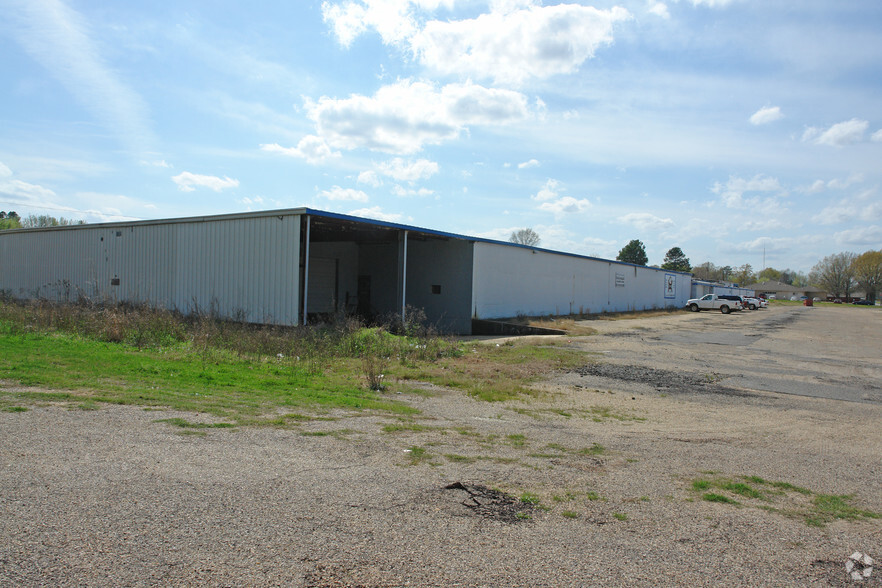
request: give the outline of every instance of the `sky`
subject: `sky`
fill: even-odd
[[[660,264],[669,248],[679,246],[692,262],[807,271],[826,254],[882,249],[882,3],[877,0],[629,0],[556,3],[533,0],[360,0],[172,1],[0,0],[0,210],[106,222],[308,207],[478,237],[507,240],[512,231],[529,226],[540,235],[543,248],[611,259],[633,238],[643,241],[651,264]]]

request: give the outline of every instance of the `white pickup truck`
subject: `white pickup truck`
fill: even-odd
[[[688,300],[686,306],[690,311],[697,312],[703,310],[715,310],[719,309],[723,314],[727,314],[734,310],[742,310],[742,303],[736,300],[722,299],[715,294],[708,294],[700,298]]]

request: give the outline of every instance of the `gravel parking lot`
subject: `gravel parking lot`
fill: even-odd
[[[296,429],[208,429],[193,435],[158,420],[187,414],[114,406],[87,411],[47,403],[0,416],[0,585],[10,586],[881,586],[882,564],[858,584],[849,577],[844,562],[855,551],[882,561],[882,556],[882,478],[882,312],[868,308],[774,306],[770,309],[726,315],[708,312],[614,321],[590,320],[598,335],[555,340],[585,352],[585,367],[556,374],[538,386],[543,395],[509,403],[480,403],[453,391],[427,386],[401,398],[422,411],[416,422],[403,424],[387,416],[336,414],[305,422]],[[825,499],[840,496],[857,510],[825,519]]]

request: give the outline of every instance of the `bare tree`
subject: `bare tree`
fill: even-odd
[[[31,214],[26,217],[21,219],[20,223],[23,228],[30,228],[53,227],[85,224],[85,220],[80,220],[68,219],[64,217],[55,217],[47,215],[37,215]]]
[[[851,252],[844,252],[825,257],[812,268],[810,279],[813,283],[821,287],[829,294],[837,298],[843,295],[848,298],[855,285],[853,264],[858,255]]]
[[[512,232],[508,242],[534,247],[539,245],[541,241],[540,236],[533,229],[528,227],[529,228],[520,229]]]

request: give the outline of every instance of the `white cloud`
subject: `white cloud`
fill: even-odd
[[[399,214],[386,213],[378,206],[368,208],[364,208],[350,211],[350,215],[374,219],[389,222],[401,223],[404,219],[403,215]]]
[[[322,10],[324,21],[332,26],[334,33],[341,45],[348,48],[354,40],[369,29],[375,30],[381,37],[385,44],[398,44],[415,34],[418,28],[414,5],[422,5],[426,8],[435,9],[439,2],[424,2],[404,0],[348,0],[342,3],[322,2]],[[452,5],[452,1],[444,4]]]
[[[540,203],[539,210],[553,213],[557,215],[582,213],[588,210],[592,206],[589,200],[585,199],[577,199],[569,196],[565,196],[554,201],[548,201]]]
[[[539,190],[535,195],[531,196],[532,199],[541,202],[545,202],[557,198],[559,190],[560,182],[554,179],[548,179],[544,187]]]
[[[0,195],[8,197],[16,200],[13,204],[32,205],[49,204],[48,200],[56,197],[55,192],[50,189],[34,184],[15,179],[11,179],[14,175],[11,169],[0,161]]]
[[[811,186],[802,190],[808,193],[819,193],[824,191],[826,187],[826,183],[820,179],[813,182]]]
[[[392,193],[397,196],[402,197],[414,196],[423,197],[432,195],[435,191],[425,188],[414,189],[410,188],[406,188],[396,184],[392,189]]]
[[[807,128],[802,137],[803,141],[807,142],[811,142],[817,145],[827,145],[836,147],[840,147],[863,140],[863,136],[869,126],[869,122],[865,120],[861,120],[854,118],[850,120],[835,124],[825,130],[814,127]]]
[[[882,240],[882,227],[873,224],[873,226],[850,229],[838,232],[834,235],[834,239],[841,247],[862,247],[864,246],[877,247]]]
[[[873,133],[871,137],[871,140],[875,142],[882,142],[882,129],[880,129]]]
[[[392,160],[382,163],[377,166],[377,171],[398,181],[414,182],[422,179],[426,179],[438,173],[439,167],[437,163],[424,159],[419,159],[415,161],[406,161],[401,158],[393,158]]]
[[[529,161],[523,162],[518,164],[518,169],[526,169],[534,167],[538,167],[541,163],[535,159],[530,159]]]
[[[649,213],[629,213],[618,218],[618,222],[631,225],[642,231],[672,229],[675,225],[674,221],[669,218],[662,218]]]
[[[263,198],[259,196],[256,196],[253,198],[246,197],[239,201],[247,206],[262,206],[264,202]]]
[[[0,181],[0,194],[18,199],[23,199],[25,204],[35,204],[46,203],[46,200],[56,196],[55,192],[50,189],[34,184],[15,179],[10,180]]]
[[[573,72],[600,47],[613,41],[612,31],[614,23],[631,18],[628,11],[620,7],[604,10],[573,4],[542,6],[536,0],[490,0],[490,11],[466,20],[431,20],[433,11],[442,6],[451,10],[456,0],[344,0],[340,2],[323,1],[322,6],[323,17],[342,46],[349,47],[356,38],[370,30],[376,31],[387,45],[409,48],[422,63],[443,73],[517,83],[532,77],[544,78],[556,74]]]
[[[840,189],[838,190],[846,189],[857,183],[863,182],[865,176],[861,173],[857,173],[852,175],[845,179],[834,178],[827,182],[827,187],[831,189]]]
[[[670,13],[668,9],[667,5],[662,2],[650,2],[647,12],[656,16],[660,17],[664,19],[670,19]]]
[[[760,202],[758,198],[748,199],[743,198],[745,193],[754,192],[766,193],[773,192],[780,196],[786,195],[786,192],[777,179],[766,176],[758,175],[748,179],[731,176],[726,184],[715,183],[711,189],[713,193],[720,195],[722,201],[727,207],[732,208],[756,207]]]
[[[731,244],[731,250],[735,252],[760,252],[764,250],[771,252],[785,252],[798,244],[799,239],[787,238],[788,237],[780,238],[760,237],[752,240]]]
[[[705,5],[712,8],[725,7],[735,0],[692,0],[693,5],[696,6]]]
[[[813,221],[823,225],[830,225],[858,221],[874,221],[882,219],[882,202],[878,197],[878,189],[874,187],[863,191],[855,196],[846,198],[825,208],[812,218]]]
[[[350,188],[343,188],[335,185],[329,190],[321,191],[319,195],[333,201],[346,201],[367,202],[369,198],[367,194],[363,191]]]
[[[752,125],[762,125],[770,123],[780,119],[783,117],[780,107],[774,106],[776,107],[766,107],[762,108],[753,114],[749,119]]]
[[[573,73],[586,60],[592,58],[599,47],[613,42],[612,30],[615,23],[632,17],[626,9],[620,7],[604,10],[573,4],[562,4],[553,6],[541,6],[531,5],[522,9],[505,12],[501,11],[482,14],[473,19],[454,21],[430,21],[409,40],[414,53],[423,64],[444,74],[482,78],[491,78],[501,83],[520,84],[530,78],[546,78],[556,74]]]
[[[189,192],[193,191],[198,187],[203,187],[208,188],[216,192],[229,188],[234,188],[239,186],[239,181],[225,176],[222,178],[215,176],[202,175],[189,172],[183,172],[171,178],[178,186],[181,191]]]
[[[320,137],[313,135],[307,135],[299,141],[297,147],[290,148],[286,148],[276,144],[264,144],[260,145],[260,149],[265,151],[279,153],[288,156],[305,159],[309,164],[314,165],[322,163],[328,159],[341,156],[339,152],[333,152],[326,142]]]
[[[490,125],[505,124],[525,119],[528,115],[527,100],[524,95],[510,90],[492,89],[471,83],[446,85],[439,90],[432,83],[402,80],[380,88],[373,97],[354,95],[344,99],[321,98],[316,102],[308,101],[306,107],[310,117],[315,122],[318,135],[330,146],[341,149],[366,148],[381,151],[404,154],[416,152],[426,144],[438,144],[455,138],[470,125]]]
[[[147,108],[140,96],[119,80],[111,67],[106,64],[97,45],[90,37],[91,31],[84,17],[59,0],[29,0],[4,4],[4,19],[8,22],[19,43],[30,56],[52,74],[75,98],[86,109],[109,130],[118,135],[127,148],[139,153],[145,151],[153,137],[148,124]]]
[[[168,169],[172,167],[169,163],[164,160],[141,160],[140,165],[148,167],[154,167]]]
[[[358,183],[366,184],[373,187],[379,187],[382,183],[379,178],[377,174],[374,170],[367,170],[360,173],[357,178]]]

